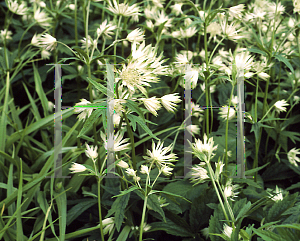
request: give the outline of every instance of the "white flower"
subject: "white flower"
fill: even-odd
[[[300,0],[293,0],[294,10],[294,14],[295,12],[300,13]]]
[[[188,71],[185,74],[184,78],[187,82],[188,79],[191,80],[191,88],[193,89],[197,86],[198,76],[198,71],[190,71],[192,70]]]
[[[140,176],[139,178],[136,174],[136,171],[132,170],[134,169],[128,168],[127,167],[126,172],[129,176],[133,177],[133,178],[136,182],[140,180]]]
[[[11,38],[12,32],[6,29],[2,30],[1,29],[0,36],[0,41],[4,42],[4,40],[12,40],[12,36]]]
[[[50,101],[48,101],[48,110],[51,112],[53,112],[54,104]]]
[[[157,11],[154,17],[155,22],[155,26],[159,26],[164,23],[165,23],[164,26],[165,28],[170,27],[172,27],[172,19],[169,19],[169,18],[166,14],[164,10],[160,10],[162,11]]]
[[[10,11],[16,14],[21,15],[25,15],[27,13],[28,9],[25,2],[22,1],[20,5],[19,5],[17,0],[13,1],[12,0],[8,0],[8,7]]]
[[[209,138],[209,141],[205,132],[204,135],[204,139],[203,143],[200,139],[196,139],[196,143],[190,143],[191,147],[192,147],[193,153],[194,154],[200,159],[201,154],[202,154],[206,155],[209,160],[213,154],[213,151],[217,149],[218,145],[214,146],[214,144],[213,137]],[[206,160],[205,161],[209,161],[207,160]],[[201,160],[203,161],[205,160]],[[189,140],[188,141],[189,143]]]
[[[48,16],[48,14],[42,10],[41,11],[39,7],[35,12],[34,14],[34,18],[39,25],[44,28],[47,28],[51,26],[51,24],[52,18]]]
[[[244,78],[244,73],[248,72],[251,68],[253,64],[254,58],[254,57],[250,55],[248,51],[246,52],[238,53],[235,57],[235,62],[237,73],[237,78],[238,78],[243,76]]]
[[[57,42],[56,38],[52,37],[51,35],[47,34],[40,35],[40,34],[37,35],[35,34],[32,39],[31,44],[35,46],[43,48],[47,50],[52,51],[57,46]]]
[[[107,218],[103,220],[102,219],[103,230],[103,234],[106,235],[109,231],[109,235],[110,234],[114,226],[114,217],[110,217],[112,218]]]
[[[229,226],[225,223],[224,222],[223,229],[224,229],[223,232],[228,238],[231,238],[231,233],[232,235],[233,228]]]
[[[237,185],[233,185],[231,184],[232,180],[230,178],[229,180],[226,184],[224,188],[224,195],[226,199],[227,199],[229,196],[231,200],[234,201],[233,197],[234,198],[238,196],[236,195],[240,193],[238,192],[233,192],[240,187],[238,186],[240,185],[235,184]]]
[[[217,162],[219,163],[215,163],[216,168],[215,175],[216,179],[218,180],[219,179],[219,175],[222,173],[224,165],[226,164],[222,163],[222,161]]]
[[[161,107],[159,100],[154,96],[155,97],[147,98],[142,98],[139,100],[143,101],[144,104],[148,111],[149,110],[153,115],[157,116],[158,115],[156,111],[160,109]]]
[[[150,230],[151,228],[151,226],[145,222],[143,225],[143,231],[146,232]]]
[[[113,37],[109,36],[113,34],[112,30],[114,30],[118,27],[116,26],[111,23],[107,24],[107,20],[105,20],[100,26],[97,30],[97,33],[98,37],[103,36],[103,38],[111,39]]]
[[[282,112],[286,112],[286,107],[284,107],[290,105],[285,101],[287,100],[282,99],[284,100],[278,101],[274,104],[275,109],[278,113]]]
[[[148,166],[144,165],[141,165],[141,171],[139,171],[143,174],[149,175],[147,174],[149,174],[149,170]]]
[[[88,169],[84,166],[80,164],[76,163],[73,162],[72,167],[71,165],[70,171],[72,171],[72,173],[76,173],[83,172]]]
[[[267,191],[267,192],[269,195],[269,196],[273,201],[278,202],[279,200],[283,200],[283,190],[276,185],[276,188],[274,192],[275,192],[275,195],[270,193],[270,192]],[[271,190],[270,188],[266,189],[270,191]]]
[[[75,106],[74,112],[76,113],[80,113],[79,117],[78,115],[79,120],[83,120],[87,118],[92,114],[93,108],[88,108],[86,107],[87,108],[82,107],[84,108],[75,107],[79,105],[82,106],[87,104],[91,104],[91,102],[90,102],[85,99],[81,99],[81,102],[77,103]]]
[[[294,148],[290,150],[287,155],[288,159],[290,163],[297,167],[299,165],[295,162],[297,161],[298,162],[300,162],[300,158],[295,155],[300,154],[300,148],[298,149]]]
[[[91,50],[91,46],[92,48],[94,44],[93,38],[92,40],[91,36],[88,35],[88,40],[85,39],[87,38],[82,38],[84,39],[80,40],[82,44],[82,47],[85,51],[87,45],[89,50],[90,48]]]
[[[127,169],[129,167],[127,163],[124,161],[122,160],[118,162],[117,165],[122,168]]]
[[[161,172],[166,176],[168,176],[172,174],[172,172],[170,172],[174,169],[173,168],[166,166],[168,165],[163,165],[161,168]]]
[[[201,230],[201,232],[203,235],[203,237],[204,235],[207,240],[209,236],[209,228],[205,228]]]
[[[147,150],[147,155],[149,156],[143,156],[143,158],[149,162],[153,162],[159,167],[161,167],[163,165],[168,165],[172,166],[173,164],[170,162],[176,161],[176,154],[172,153],[168,155],[165,154],[170,151],[171,151],[173,145],[171,144],[170,146],[166,147],[163,148],[163,142],[161,143],[160,139],[159,141],[156,148],[155,145],[155,144],[152,140],[152,152],[149,150]]]
[[[96,161],[94,160],[98,157],[97,148],[99,147],[95,146],[94,148],[89,146],[86,142],[85,144],[87,149],[85,151],[86,156],[90,158],[94,161]]]
[[[135,42],[140,42],[144,41],[144,36],[142,31],[138,28],[134,30],[127,35],[126,39],[131,42],[137,41]]]
[[[176,109],[176,104],[174,103],[178,103],[181,102],[180,97],[176,95],[178,95],[178,93],[173,93],[175,94],[169,94],[164,96],[160,98],[161,103],[168,112],[173,112],[173,114]]]
[[[107,9],[113,13],[117,15],[121,15],[127,17],[131,17],[140,15],[139,10],[140,12],[140,8],[136,5],[138,4],[134,4],[131,6],[129,6],[128,3],[121,3],[119,4],[115,1],[117,0],[113,0],[113,5],[110,0],[108,3],[109,7]]]
[[[124,133],[118,131],[114,137],[113,136],[111,133],[108,141],[114,141],[114,145],[113,147],[115,152],[126,150],[130,149],[130,143],[125,143],[128,142],[129,138],[126,138],[122,140]],[[107,143],[105,134],[104,134],[101,130],[100,135],[104,143],[104,146],[107,151]]]
[[[219,112],[219,113],[224,120],[227,120],[228,108],[229,107],[222,107],[220,111]],[[229,109],[229,113],[228,120],[230,120],[234,118],[235,117],[235,113],[236,113],[235,109],[230,107]]]
[[[51,55],[51,53],[50,52],[44,49],[41,51],[41,55],[42,59],[49,59]]]
[[[191,134],[191,135],[195,136],[193,135],[198,134],[200,133],[200,129],[198,125],[190,125],[186,127],[187,129]]]
[[[242,16],[242,11],[243,11],[245,6],[243,5],[245,4],[240,4],[236,6],[234,6],[229,8],[229,12],[228,10],[230,16],[236,18],[240,19]]]
[[[184,13],[182,12],[181,8],[183,4],[184,3],[177,3],[171,6],[172,10],[171,12],[175,14],[177,16]]]
[[[192,177],[190,179],[192,183],[195,182],[194,186],[195,185],[205,182],[206,179],[209,179],[208,173],[206,169],[200,166],[204,164],[202,163],[197,165],[196,165],[192,167],[191,171],[191,175]]]

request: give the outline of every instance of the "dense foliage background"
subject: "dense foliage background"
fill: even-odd
[[[27,1],[7,0],[0,2],[0,218],[0,240],[185,240],[300,240],[299,158],[300,152],[299,112],[300,56],[300,1],[281,1],[258,0],[254,1],[179,1],[149,0],[145,1],[53,0],[46,1],[34,0]],[[62,106],[83,105],[87,107],[63,108],[62,113],[62,167],[62,175],[69,178],[47,178],[55,173],[54,126],[55,102],[54,98],[55,74],[54,63],[62,64]],[[114,137],[109,136],[107,109],[94,107],[109,104],[109,81],[114,84]],[[107,153],[112,151],[107,140],[113,140],[116,167],[113,173],[116,178],[106,178]],[[245,153],[245,168],[244,179],[237,176],[241,173],[237,163],[237,153]],[[187,158],[186,146],[193,154],[192,167],[186,176],[184,172]],[[237,137],[237,120],[244,123],[244,142]],[[188,81],[191,81],[191,104],[185,102]],[[187,127],[185,111],[191,107],[191,125]],[[244,83],[244,94],[237,92],[242,79]],[[187,129],[193,137],[192,143],[187,143]]]

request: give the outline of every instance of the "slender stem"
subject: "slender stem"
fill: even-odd
[[[221,206],[226,219],[228,222],[229,224],[229,219],[227,213],[223,204],[222,198],[221,198],[217,187],[215,183],[213,170],[212,169],[210,165],[209,161],[207,161],[207,165],[209,170],[210,176],[212,181],[217,195],[220,202],[220,204]]]
[[[106,240],[104,238],[103,230],[102,219],[101,204],[101,195],[100,190],[101,184],[101,180],[102,179],[98,178],[98,203],[99,215],[100,229],[101,237],[102,241]]]
[[[130,125],[129,121],[125,112],[123,112],[123,115],[125,119],[126,123],[129,136],[131,141],[132,151],[132,157],[133,169],[136,170],[136,163],[135,154],[134,139],[133,133],[131,128]]]
[[[147,202],[148,196],[145,196],[144,204],[143,207],[142,218],[140,226],[139,241],[142,241],[143,229],[144,222],[147,205]],[[146,187],[147,189],[147,186]]]
[[[228,165],[228,157],[227,153],[228,147],[228,133],[229,117],[228,119],[229,115],[229,111],[230,109],[228,108],[227,118],[226,120],[225,137],[225,172],[227,176]],[[234,89],[234,85],[232,85],[232,86],[229,102],[229,106],[231,105],[231,101],[233,94]],[[227,177],[225,179],[226,183],[227,181]]]
[[[122,16],[120,15],[117,27],[117,29],[115,37],[115,41],[117,40],[119,32],[121,22]],[[114,46],[114,64],[116,64],[116,49],[117,45],[115,42]]]

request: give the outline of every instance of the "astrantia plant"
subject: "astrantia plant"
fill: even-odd
[[[0,189],[6,189],[0,192],[0,240],[118,240],[138,241],[147,240],[212,240],[300,240],[299,221],[299,192],[300,156],[299,112],[300,60],[299,1],[273,1],[269,0],[233,1],[178,1],[76,0],[26,1],[4,0],[0,2],[0,118]]]

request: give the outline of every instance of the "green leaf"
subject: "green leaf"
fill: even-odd
[[[275,55],[274,57],[278,60],[284,63],[290,70],[294,75],[294,70],[292,66],[288,60],[288,58],[287,60],[284,56],[280,55]]]
[[[79,216],[86,210],[91,207],[97,203],[97,199],[87,199],[79,200],[78,198],[79,203],[74,206],[69,210],[68,209],[67,218],[67,224],[68,226]]]
[[[81,60],[83,62],[87,64],[88,62],[89,64],[89,58],[86,52],[80,48],[78,47],[73,47],[73,49],[77,52],[78,56]]]
[[[146,132],[147,133],[153,138],[157,140],[161,140],[158,138],[157,138],[147,126],[142,119],[143,118],[130,114],[127,115],[127,116],[129,120],[133,122],[137,122]]]
[[[131,100],[127,99],[125,104],[124,105],[128,107],[130,109],[138,114],[143,120],[144,122],[145,120],[144,116],[143,114],[140,108],[139,108],[137,103]]]
[[[108,95],[107,91],[107,87],[106,87],[92,79],[88,77],[87,76],[87,80],[93,84],[95,88],[99,90],[101,92],[106,95]]]
[[[88,119],[85,121],[83,126],[80,132],[77,137],[78,138],[85,134],[89,129],[91,129],[94,123],[99,117],[102,113],[103,115],[103,110],[104,112],[107,110],[103,109],[96,109],[98,110],[94,110]]]
[[[236,178],[235,177],[234,182],[239,183],[245,183],[249,185],[249,186],[253,186],[257,188],[261,188],[259,189],[263,188],[258,184],[252,180],[250,179],[245,179],[247,178],[241,179]]]
[[[116,197],[120,197],[129,193],[137,189],[141,189],[139,187],[135,186],[131,186],[130,188],[120,192],[122,193],[120,194],[112,197],[112,198]]]
[[[268,212],[266,219],[267,222],[278,221],[282,213],[286,211],[286,210],[294,205],[296,201],[298,194],[299,193],[294,193],[294,194],[287,196],[281,200],[279,200],[273,204]]]
[[[254,228],[253,231],[256,234],[262,238],[263,238],[264,241],[283,241],[283,239],[278,235],[268,230],[259,230]]]
[[[265,167],[271,163],[267,163],[262,166],[249,170],[245,171],[245,175],[248,176],[246,175],[251,175],[257,172]]]
[[[150,195],[156,193],[161,193],[171,196],[180,198],[190,203],[192,203],[191,201],[179,195],[174,194],[169,192],[156,190],[152,190],[149,194]]]
[[[248,51],[251,52],[261,54],[265,56],[266,56],[266,52],[261,50],[254,47],[250,48],[248,48]]]
[[[114,212],[115,220],[115,224],[118,232],[120,232],[120,229],[122,225],[123,220],[125,216],[124,213],[130,197],[130,192],[129,192],[124,195],[117,197],[117,198],[114,202],[106,217],[107,217],[113,214]]]
[[[131,229],[130,226],[126,225],[121,232],[116,241],[126,241]]]
[[[40,76],[38,70],[36,68],[35,64],[33,63],[34,74],[35,88],[36,91],[42,104],[44,111],[44,116],[46,117],[48,114],[48,100],[43,89],[43,88]]]
[[[65,240],[66,225],[67,213],[67,201],[66,192],[62,186],[62,191],[61,189],[60,193],[54,192],[55,194],[55,198],[57,205],[58,208],[59,222],[60,240]]]
[[[149,196],[148,195],[147,204],[148,208],[149,208],[155,211],[156,212],[158,212],[162,217],[165,223],[166,221],[166,219],[165,214],[163,210],[160,206],[160,203],[158,199],[157,195],[153,194]]]

